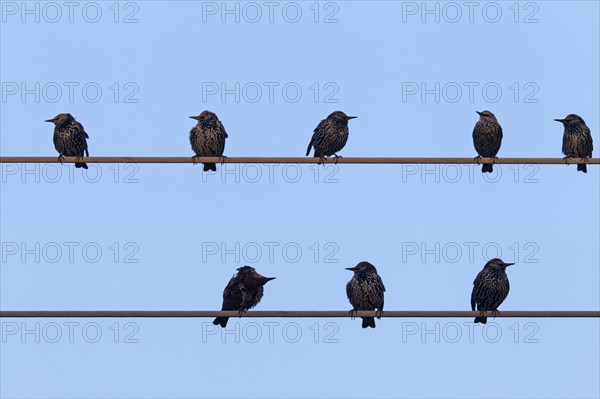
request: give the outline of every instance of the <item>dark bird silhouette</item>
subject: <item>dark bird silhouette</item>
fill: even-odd
[[[501,126],[492,112],[486,110],[482,112],[476,111],[480,117],[473,130],[473,140],[474,146],[478,154],[478,158],[485,157],[494,159],[499,151],[503,135]],[[493,172],[493,164],[482,164],[482,173],[489,173]]]
[[[589,128],[581,117],[575,114],[569,114],[565,119],[553,119],[556,121],[561,122],[564,126],[564,130],[562,151],[565,156],[565,160],[569,158],[587,158],[592,156],[593,146],[593,139]],[[585,163],[577,165],[577,170],[587,173],[587,167]]]
[[[264,290],[264,285],[269,281],[275,279],[275,277],[265,277],[257,273],[255,269],[249,266],[244,266],[237,269],[238,273],[231,278],[223,293],[223,304],[221,310],[226,311],[237,310],[241,316],[246,311],[252,308],[258,304],[263,296]],[[214,325],[219,325],[222,327],[226,327],[228,321],[228,317],[217,317],[213,322]]]
[[[481,272],[477,276],[473,283],[474,285],[471,297],[471,305],[472,311],[477,310],[481,312],[487,311],[498,312],[498,308],[508,295],[510,287],[508,278],[505,268],[515,263],[506,263],[497,257],[488,261]],[[475,318],[474,322],[486,324],[488,317],[480,316]]]
[[[310,154],[311,148],[314,147],[314,157],[321,158],[322,163],[325,157],[333,155],[337,158],[340,157],[336,154],[345,146],[349,135],[348,121],[357,117],[355,116],[347,116],[344,112],[336,111],[329,115],[326,119],[322,120],[314,130],[314,133],[308,146],[306,156]]]
[[[62,113],[44,122],[53,122],[55,126],[53,140],[55,148],[59,154],[58,160],[62,162],[63,156],[71,156],[81,158],[85,155],[89,157],[88,146],[86,141],[89,137],[84,128],[70,113]],[[87,163],[82,162],[76,162],[74,167],[88,169]]]
[[[383,310],[384,304],[384,296],[385,288],[383,282],[376,269],[371,263],[363,261],[354,267],[345,269],[355,272],[353,278],[347,283],[346,288],[347,297],[353,307],[351,314],[357,311],[364,311],[377,310],[380,314]],[[362,317],[362,328],[370,327],[375,328],[375,321],[373,317]]]
[[[221,122],[215,113],[205,110],[197,116],[191,116],[189,117],[198,121],[197,125],[192,128],[190,132],[190,140],[191,146],[196,155],[192,158],[201,157],[223,157],[225,141],[228,136]],[[212,163],[204,163],[203,171],[216,171],[216,164]]]

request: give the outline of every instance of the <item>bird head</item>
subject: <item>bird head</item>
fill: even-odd
[[[68,123],[74,120],[75,119],[71,114],[67,113],[62,113],[57,115],[53,118],[48,120],[43,121],[46,122],[50,122],[54,123],[55,126],[60,126]]]
[[[486,263],[485,267],[488,268],[495,268],[504,270],[505,268],[509,266],[514,265],[514,263],[506,263],[500,259],[498,258],[493,258]]]
[[[355,116],[349,116],[344,113],[345,112],[339,111],[335,111],[328,116],[328,119],[333,119],[339,121],[346,122],[350,120],[351,119],[358,118]]]
[[[355,273],[365,273],[377,272],[375,266],[368,262],[364,261],[363,261],[359,263],[354,267],[350,268],[346,268],[344,269],[352,271]]]
[[[495,115],[490,111],[486,110],[482,111],[476,111],[476,113],[480,116],[480,120],[488,120],[497,122]]]
[[[202,112],[197,116],[190,116],[190,118],[194,119],[201,123],[202,124],[209,122],[213,122],[218,121],[218,118],[215,113],[206,110]]]
[[[249,278],[252,281],[258,285],[264,285],[269,281],[270,281],[276,278],[274,277],[267,277],[263,276],[257,272],[256,271],[253,267],[248,266],[245,266],[238,268],[238,274],[242,274]]]
[[[569,114],[563,119],[554,119],[555,121],[563,123],[563,125],[567,125],[580,123],[585,124],[585,123],[581,117],[575,114]]]

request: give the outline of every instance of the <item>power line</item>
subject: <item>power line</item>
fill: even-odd
[[[86,157],[78,159],[74,157],[65,157],[62,162],[67,163],[82,162],[82,160],[89,163],[132,163],[165,164],[214,163],[253,164],[316,164],[320,158],[306,157],[229,157],[225,158],[215,157],[200,157],[193,160],[191,156],[187,157],[160,157],[108,156],[106,157]],[[478,160],[471,157],[456,158],[448,157],[342,157],[338,158],[326,158],[325,163],[330,164],[336,163],[341,164],[465,164],[492,163],[492,158],[482,158]],[[556,164],[565,165],[565,158],[496,158],[494,164]],[[1,156],[0,163],[58,163],[58,157],[12,156]],[[569,158],[568,164],[586,163],[591,164],[600,164],[600,158]]]
[[[235,311],[197,311],[189,310],[185,311],[175,310],[156,311],[152,310],[88,311],[77,310],[65,311],[33,311],[0,311],[0,318],[201,318],[224,317],[239,317],[239,313]],[[484,312],[487,317],[527,318],[600,318],[600,311],[501,311],[495,315],[490,312]],[[248,311],[243,314],[243,318],[349,318],[350,314],[348,310],[340,311]],[[384,311],[381,317],[398,318],[458,318],[479,316],[481,312],[475,311]],[[377,315],[374,311],[357,311],[352,316],[361,317],[372,317]]]

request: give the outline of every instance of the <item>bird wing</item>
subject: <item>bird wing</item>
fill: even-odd
[[[323,119],[314,130],[313,133],[313,135],[307,149],[306,156],[308,156],[317,136],[322,129],[324,129],[324,124],[325,126],[326,119]]]
[[[313,144],[315,137],[316,133],[314,133],[309,143],[307,148],[306,155],[307,157],[310,154],[311,148],[313,145]]]
[[[228,138],[228,135],[225,129],[220,120],[217,121],[217,126],[223,131],[225,139],[226,138]]]
[[[471,305],[472,311],[475,311],[476,307],[476,291],[480,281],[482,278],[482,272],[480,272],[475,279],[473,283],[474,287],[473,288],[471,296]]]
[[[238,310],[240,305],[238,296],[234,295],[234,291],[239,290],[239,283],[234,276],[229,282],[224,290],[223,295],[223,299],[222,310]]]

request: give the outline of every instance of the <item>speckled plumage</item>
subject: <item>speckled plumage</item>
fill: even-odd
[[[55,126],[53,140],[55,148],[59,153],[59,158],[66,156],[78,157],[89,156],[88,148],[86,139],[90,137],[85,131],[83,126],[69,113],[59,114],[51,119],[44,121],[54,123]],[[82,162],[75,162],[75,168],[88,168],[87,164]]]
[[[355,116],[348,116],[344,113],[340,111],[335,111],[329,115],[326,119],[322,120],[315,129],[312,137],[307,149],[306,156],[310,154],[311,148],[314,148],[314,157],[322,158],[334,155],[337,157],[337,152],[344,148],[349,136],[348,120],[356,118]]]
[[[228,136],[221,122],[215,114],[205,109],[200,115],[189,117],[198,121],[197,125],[191,129],[189,138],[192,149],[198,157],[222,157],[224,152],[225,145],[225,141]],[[212,163],[205,163],[203,170],[207,171],[211,170],[216,171],[216,164]]]
[[[352,312],[362,310],[372,310],[383,311],[384,303],[384,297],[385,287],[381,278],[378,274],[376,269],[371,263],[363,261],[353,268],[347,268],[347,270],[353,271],[354,275],[350,281],[346,284],[346,291],[348,299],[353,307]],[[362,317],[362,328],[370,327],[375,328],[375,320],[371,317]]]
[[[259,303],[263,296],[264,290],[264,285],[269,281],[275,279],[275,277],[265,277],[257,273],[255,269],[249,266],[244,266],[237,269],[238,273],[232,277],[223,292],[223,302],[221,310],[226,311],[231,310],[235,310],[241,313],[254,307]],[[228,317],[217,317],[212,323],[224,327],[227,325]]]
[[[593,145],[593,139],[589,128],[581,117],[575,114],[569,114],[565,119],[554,119],[557,121],[563,123],[564,129],[562,151],[566,158],[585,158],[592,157]],[[587,173],[587,168],[586,164],[578,164],[577,170]]]
[[[474,285],[471,297],[471,307],[473,311],[496,311],[502,302],[507,298],[510,287],[508,277],[506,273],[506,267],[514,264],[512,263],[506,263],[497,257],[487,262],[483,270],[479,273],[474,281]],[[487,317],[476,317],[474,321],[476,323],[480,322],[486,325]]]
[[[480,157],[495,158],[500,149],[503,136],[502,128],[501,127],[493,113],[486,110],[481,112],[476,111],[480,116],[479,120],[476,124],[473,131],[473,141],[475,149]],[[493,164],[484,164],[482,167],[482,173],[489,173],[493,172]]]

